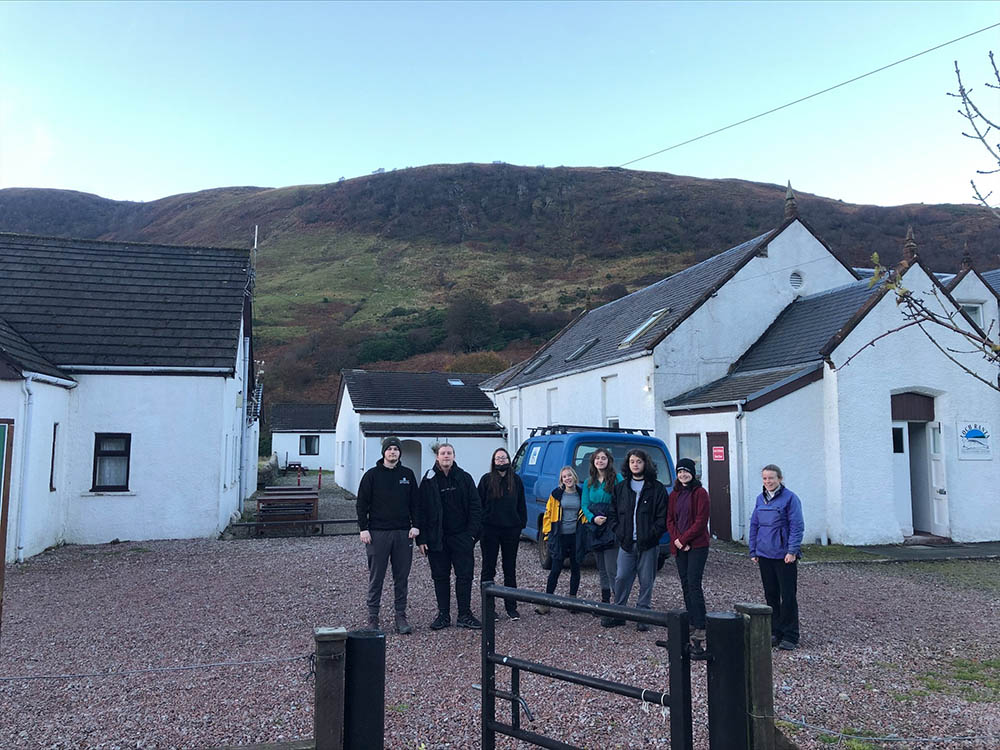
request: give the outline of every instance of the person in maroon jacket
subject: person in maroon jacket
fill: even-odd
[[[709,536],[708,527],[710,508],[710,497],[695,475],[695,464],[690,458],[682,458],[676,464],[676,481],[668,500],[667,529],[671,538],[671,552],[675,556],[685,604],[689,619],[692,646],[697,652],[704,649],[706,609],[702,585],[702,580],[709,549]]]

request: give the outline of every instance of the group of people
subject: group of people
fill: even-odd
[[[391,563],[395,592],[395,630],[403,635],[413,631],[406,617],[408,579],[414,543],[429,561],[438,611],[429,628],[436,630],[451,626],[451,578],[454,571],[457,626],[478,629],[482,625],[471,609],[475,543],[481,543],[483,580],[494,580],[498,558],[502,561],[503,585],[516,588],[516,558],[521,532],[527,523],[526,492],[505,448],[494,450],[489,471],[477,482],[455,463],[454,446],[443,442],[435,448],[436,461],[418,483],[412,471],[400,463],[401,444],[392,436],[382,442],[382,459],[363,476],[358,494],[357,510],[361,541],[365,544],[369,570],[368,627],[377,630],[384,576]],[[610,451],[601,447],[590,454],[588,475],[582,482],[573,466],[562,467],[558,486],[549,495],[540,530],[551,561],[545,592],[554,593],[564,566],[569,562],[569,596],[578,595],[581,562],[590,551],[595,557],[604,602],[626,605],[638,577],[637,608],[650,609],[662,534],[668,532],[690,626],[693,650],[704,648],[706,608],[702,582],[708,556],[710,497],[696,476],[695,462],[683,457],[676,464],[676,480],[669,491],[657,478],[656,465],[642,448],[629,449],[620,474]],[[762,469],[762,490],[756,499],[748,537],[751,559],[758,564],[767,604],[772,607],[772,645],[788,650],[798,647],[797,570],[804,527],[800,499],[783,485],[781,469],[773,464]],[[506,615],[513,621],[520,618],[515,601],[505,600]],[[603,616],[602,627],[624,626],[624,620]],[[548,615],[549,607],[536,606],[537,614]],[[648,631],[647,624],[637,623],[637,631]]]

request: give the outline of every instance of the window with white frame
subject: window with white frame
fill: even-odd
[[[701,433],[694,434],[676,434],[676,446],[675,461],[684,458],[689,458],[695,463],[696,477],[700,478],[702,474]]]
[[[319,454],[319,435],[301,435],[299,443],[299,454],[305,456]]]
[[[979,327],[983,327],[983,307],[982,303],[964,302],[960,304],[961,308]]]
[[[128,491],[129,486],[131,435],[124,433],[96,433],[95,438],[92,491]]]

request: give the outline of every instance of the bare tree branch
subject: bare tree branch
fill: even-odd
[[[996,163],[997,167],[976,171],[981,175],[991,175],[1000,173],[1000,143],[993,144],[989,139],[991,132],[1000,131],[1000,126],[981,110],[972,96],[972,89],[968,89],[964,84],[957,59],[954,65],[958,91],[948,94],[961,100],[961,107],[958,111],[959,115],[968,121],[972,132],[961,131],[963,136],[979,141],[989,156],[990,160]],[[982,191],[974,180],[970,180],[975,200],[990,211],[1000,221],[1000,206],[995,206],[989,202],[994,191]],[[1000,72],[992,50],[989,57],[995,84],[987,81],[985,85],[990,89],[1000,89]]]

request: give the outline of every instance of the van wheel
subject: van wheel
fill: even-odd
[[[540,566],[543,570],[550,570],[552,566],[552,561],[547,542],[541,533],[538,533],[537,547]]]

